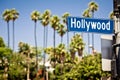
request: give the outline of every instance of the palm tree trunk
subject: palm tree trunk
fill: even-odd
[[[44,31],[43,42],[43,47],[44,49],[46,44],[45,43],[46,41],[45,40],[46,34],[45,36],[46,32],[45,27],[44,25]],[[45,64],[45,60],[46,56],[44,52],[44,66]]]
[[[63,42],[63,36],[61,36],[61,45]]]
[[[92,45],[94,49],[94,33],[92,33]],[[92,12],[92,18],[94,18],[94,12]]]
[[[36,29],[36,22],[35,20],[34,31],[34,36],[35,42],[36,54],[36,69],[38,72],[38,59],[37,46],[37,42]]]
[[[54,52],[54,57],[55,59],[55,30],[54,28],[53,38],[54,40],[53,40]],[[54,69],[55,67],[55,60],[54,62]]]
[[[14,51],[15,39],[15,30],[14,23],[14,19],[13,22],[13,51]]]
[[[69,32],[67,30],[67,51],[69,48]]]
[[[92,45],[94,48],[94,33],[92,33]]]
[[[10,48],[10,37],[9,32],[10,34],[9,29],[9,20],[7,23],[7,27],[8,39],[8,48]]]
[[[45,40],[46,36],[46,29],[44,25],[44,30],[43,43],[43,48],[47,47],[46,46],[46,38]],[[45,66],[46,55],[44,51],[44,60],[43,61],[44,65],[42,66],[44,66],[43,70],[44,68],[43,72],[44,71],[43,75],[44,79],[46,78],[46,74],[44,73],[46,73]]]
[[[48,27],[45,27],[44,25],[44,38],[43,47],[46,48],[47,48],[47,44],[48,32]],[[44,75],[43,75],[45,80],[46,78],[47,80],[47,77],[46,72],[47,74],[45,67],[46,54],[44,51]]]
[[[88,32],[88,53],[90,53],[89,44],[90,46],[90,34]]]
[[[71,52],[73,51],[69,52],[71,53],[71,58],[73,62],[75,58],[75,52]]]
[[[46,43],[45,47],[47,47],[47,43],[48,37],[48,27],[46,25]]]
[[[30,63],[28,59],[27,66],[27,80],[31,80],[29,79],[30,77],[30,67],[29,63]],[[30,57],[30,53],[29,52],[27,56],[29,60]]]

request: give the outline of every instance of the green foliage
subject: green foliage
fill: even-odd
[[[2,59],[4,57],[9,57],[9,56],[12,52],[12,50],[6,47],[5,48],[5,44],[1,36],[0,39],[0,59]]]
[[[91,16],[89,8],[88,8],[83,12],[82,16],[87,17],[89,17],[90,19]]]
[[[5,76],[5,72],[7,72],[8,66],[8,62],[10,58],[9,59],[10,54],[11,56],[12,50],[6,47],[5,48],[5,44],[2,38],[0,36],[0,79],[5,79],[4,74]]]
[[[10,21],[12,17],[11,10],[7,9],[5,10],[4,11],[2,15],[3,19],[7,22],[9,22]]]
[[[109,18],[113,20],[114,18],[114,12],[112,11],[111,13],[110,11]]]
[[[0,38],[0,59],[2,59],[4,57],[8,57],[12,52],[12,50],[6,47],[5,48],[5,44],[1,36]]]
[[[31,15],[31,19],[35,22],[39,20],[40,16],[40,12],[36,10],[32,12]]]
[[[10,79],[14,80],[18,79],[21,80],[19,79],[24,79],[26,74],[25,68],[26,69],[24,65],[23,65],[25,61],[25,56],[21,54],[15,53],[14,53],[10,56],[9,67],[9,72],[8,70],[9,77],[8,79],[12,80]]]
[[[28,64],[31,66],[29,67],[30,73],[30,79],[34,79],[35,78],[37,73],[36,68],[35,60],[36,56],[35,57],[36,51],[35,53],[36,48],[34,47],[29,46],[29,44],[22,42],[19,43],[19,50],[18,52],[20,53],[13,53],[12,50],[6,47],[5,47],[4,42],[1,37],[0,45],[1,43],[0,52],[0,79],[1,79],[5,80],[3,79],[8,78],[8,80],[26,80],[27,72],[28,68]],[[41,59],[41,54],[40,56],[41,51],[39,50],[38,49],[39,54],[39,58],[41,61],[40,57]],[[9,75],[7,76],[9,77],[4,77],[5,74]]]
[[[11,20],[15,21],[19,16],[19,15],[18,11],[14,8],[12,10],[11,8],[11,13],[12,15]]]
[[[0,47],[5,47],[5,44],[1,36],[0,38]]]
[[[12,50],[8,48],[4,47],[6,48],[3,47],[0,47],[0,58],[5,57],[9,57],[9,56],[12,52]]]
[[[54,30],[57,30],[59,26],[60,20],[58,16],[52,16],[50,20],[51,26]]]
[[[96,2],[92,1],[89,3],[89,8],[91,12],[94,12],[98,10],[98,4]]]
[[[89,80],[87,79],[94,80],[98,80],[103,76],[110,76],[110,73],[106,72],[104,72],[102,71],[101,62],[101,54],[98,54],[94,55],[90,55],[83,58],[81,62],[71,69],[70,73],[66,74],[66,77],[72,77],[72,79],[76,78],[82,80]]]
[[[5,21],[9,22],[10,20],[14,20],[14,21],[18,18],[19,14],[16,9],[12,8],[14,9],[7,9],[3,12],[2,16]]]
[[[82,38],[79,34],[75,34],[77,35],[73,36],[72,40],[71,38],[70,48],[75,48],[76,50],[81,49],[83,50],[85,46],[85,44],[83,42]]]
[[[43,12],[41,19],[42,17],[41,22],[44,27],[48,25],[50,21],[50,18],[51,14],[50,10],[45,10],[44,13]]]
[[[63,23],[67,25],[67,17],[71,15],[67,12],[63,14],[62,17]]]
[[[96,80],[101,78],[102,74],[101,62],[101,58],[100,54],[95,54],[97,55],[90,55],[86,57],[84,57],[83,61],[81,61],[79,69],[83,69],[82,70],[81,72],[85,72],[80,76],[84,79],[91,79]]]
[[[62,38],[63,36],[66,32],[67,30],[64,26],[63,24],[59,24],[59,26],[57,32]]]
[[[63,79],[64,80],[100,80],[102,76],[103,77],[108,77],[110,76],[110,72],[106,72],[102,71],[101,62],[101,54],[96,54],[94,55],[89,55],[85,57],[77,64],[74,63],[74,64],[71,62],[65,62],[64,65],[60,64],[57,64],[55,68],[55,75],[54,79],[61,80]],[[65,67],[62,69],[62,73],[60,73],[61,71],[61,66]],[[49,79],[52,80],[53,80],[53,79]]]
[[[85,47],[85,43],[83,41],[82,37],[78,34],[77,34],[73,36],[71,40],[70,47],[70,51],[72,59],[74,60],[75,56],[75,53],[78,52],[78,55],[81,56],[82,56],[84,47]]]
[[[30,47],[27,43],[21,42],[19,42],[19,53],[21,53],[25,54],[30,53]]]

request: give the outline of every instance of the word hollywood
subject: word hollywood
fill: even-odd
[[[68,17],[68,30],[71,31],[79,31],[83,32],[81,31],[88,32],[95,32],[100,33],[111,34],[113,31],[113,21],[111,20],[101,20],[97,19],[83,18],[72,17]]]

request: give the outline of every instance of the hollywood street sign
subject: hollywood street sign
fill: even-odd
[[[113,20],[107,19],[97,19],[85,18],[73,17],[69,17],[67,18],[68,26],[68,31],[84,32],[88,32],[99,33],[108,34],[112,34],[113,32],[113,28],[114,24]]]

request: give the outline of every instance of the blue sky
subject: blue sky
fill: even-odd
[[[72,15],[70,16],[82,17],[82,14],[85,9],[88,8],[88,3],[93,0],[0,0],[0,36],[4,38],[6,45],[7,43],[7,25],[5,21],[3,20],[1,16],[4,10],[6,9],[10,9],[14,8],[18,11],[19,11],[20,16],[19,17],[15,22],[15,48],[17,51],[18,47],[17,48],[18,44],[20,41],[24,42],[29,43],[29,44],[34,46],[34,36],[33,32],[34,28],[34,22],[30,19],[30,15],[33,10],[38,10],[41,14],[47,9],[49,9],[51,11],[52,15],[59,15],[57,16],[61,17],[63,13],[68,12]],[[94,0],[99,6],[99,8],[97,12],[96,11],[94,17],[96,18],[105,19],[109,19],[109,14],[113,9],[113,0]],[[43,27],[39,21],[37,24],[37,38],[38,46],[41,47],[43,46]],[[99,52],[101,52],[101,44],[100,35],[102,34],[96,34],[95,32],[95,49]],[[48,25],[49,29],[48,35],[49,33],[48,40],[48,46],[53,46],[53,31],[50,26],[51,25]],[[12,22],[10,22],[10,43],[12,49]],[[59,35],[56,35],[56,45],[60,43],[60,39]],[[84,33],[83,37],[86,44],[87,47],[87,33]],[[64,35],[64,41],[63,41],[66,45],[66,35]],[[72,34],[74,33],[70,32],[70,38],[74,35]],[[92,44],[91,38],[90,41]],[[84,50],[87,51],[87,50],[88,49]]]

